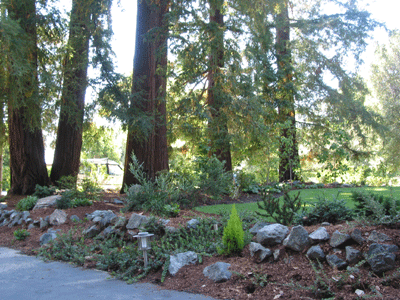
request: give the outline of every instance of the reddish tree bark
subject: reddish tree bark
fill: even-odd
[[[281,142],[279,152],[279,181],[295,180],[297,177],[296,170],[299,166],[298,148],[296,138],[296,128],[294,98],[294,90],[293,79],[292,60],[290,48],[290,29],[288,3],[281,4],[281,10],[276,17],[276,47],[278,71],[278,113],[281,124],[285,124],[281,132]]]
[[[168,11],[169,4],[169,0],[160,0],[157,4],[148,0],[143,0],[137,2],[137,18],[136,37],[132,91],[133,97],[131,105],[151,120],[150,130],[146,133],[133,131],[129,128],[126,148],[125,167],[122,191],[123,192],[124,187],[137,183],[136,180],[129,170],[131,159],[131,155],[133,152],[140,163],[143,163],[143,167],[149,179],[154,179],[158,171],[168,170],[168,165],[166,117],[166,105],[165,101],[166,89],[167,45],[167,37],[168,33],[166,15]]]
[[[35,0],[17,1],[19,0],[11,0],[7,6],[9,17],[19,22],[21,28],[26,36],[26,71],[21,78],[13,70],[14,66],[10,65],[8,88],[9,88],[8,115],[10,158],[11,186],[8,194],[32,194],[35,190],[35,185],[38,184],[43,186],[49,183],[47,171],[44,158],[44,148],[40,117],[41,112],[38,97],[37,52],[36,17]]]
[[[223,106],[227,104],[224,103],[223,82],[221,70],[224,66],[224,19],[223,21],[224,16],[221,12],[223,1],[219,0],[210,0],[210,24],[216,25],[210,34],[211,49],[210,53],[208,79],[207,103],[210,113],[209,131],[210,143],[210,155],[215,155],[221,161],[225,161],[225,170],[230,171],[232,170],[232,163],[229,137],[227,121],[227,117],[222,110]]]
[[[89,51],[89,40],[91,35],[89,27],[91,13],[90,6],[92,1],[80,0],[73,0],[71,14],[69,40],[68,42],[69,50],[65,58],[64,65],[63,87],[61,101],[60,115],[58,127],[54,159],[50,177],[53,183],[57,183],[62,176],[77,176],[79,172],[81,148],[82,148],[82,130],[84,114],[85,98],[87,83],[88,55]]]

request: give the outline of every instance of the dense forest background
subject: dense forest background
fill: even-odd
[[[0,189],[13,194],[32,194],[36,185],[57,184],[65,176],[77,177],[82,159],[108,157],[125,167],[120,189],[140,181],[128,166],[139,163],[148,180],[156,180],[159,173],[210,173],[219,168],[237,178],[255,185],[269,182],[288,181],[340,182],[376,185],[394,183],[398,174],[400,129],[398,124],[400,88],[400,33],[373,19],[365,1],[317,0],[256,0],[252,1],[234,0],[142,0],[137,2],[136,30],[134,49],[125,49],[135,55],[131,75],[117,73],[114,62],[132,66],[132,61],[122,61],[115,56],[112,42],[113,32],[113,7],[119,4],[111,0],[72,0],[66,14],[62,8],[65,2],[53,0],[0,0]],[[361,74],[363,53],[368,45],[374,42],[371,36],[378,27],[388,32],[389,42],[377,46],[369,74]],[[53,161],[45,161],[45,147],[54,149]],[[125,28],[127,40],[132,38],[132,28]]]

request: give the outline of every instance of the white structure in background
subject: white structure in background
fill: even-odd
[[[80,173],[78,177],[81,179],[88,175],[93,176],[98,180],[100,185],[105,189],[112,189],[119,188],[122,184],[123,173],[123,169],[120,164],[114,161],[107,158],[95,158],[93,159],[86,159],[81,161]]]

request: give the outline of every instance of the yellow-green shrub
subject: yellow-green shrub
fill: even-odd
[[[220,254],[228,254],[226,255],[235,254],[239,254],[242,250],[244,246],[244,233],[242,223],[238,215],[235,205],[232,206],[231,214],[226,227],[225,226],[222,239],[223,247],[219,251]]]

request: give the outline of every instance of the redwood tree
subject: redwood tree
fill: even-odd
[[[276,52],[278,72],[278,78],[276,95],[276,99],[278,106],[279,121],[281,125],[281,138],[279,150],[279,181],[293,180],[297,178],[295,171],[299,166],[299,162],[298,149],[296,139],[296,130],[294,94],[295,93],[293,79],[293,74],[292,59],[290,47],[290,30],[288,1],[285,1],[279,5],[279,10],[276,16]]]
[[[41,112],[38,94],[37,55],[36,10],[36,5],[35,0],[17,1],[19,0],[10,0],[7,4],[7,10],[10,18],[18,22],[21,30],[21,34],[25,41],[24,46],[24,66],[9,64],[8,97],[8,121],[10,156],[11,188],[8,194],[29,194],[34,192],[36,184],[43,185],[48,185],[48,176],[44,158],[44,148],[40,116]]]
[[[220,161],[225,161],[225,168],[228,172],[232,170],[232,161],[231,157],[229,136],[228,132],[227,117],[223,110],[224,106],[223,78],[222,69],[224,66],[224,16],[222,12],[223,0],[210,0],[209,5],[210,3],[210,49],[209,62],[208,81],[207,104],[210,112],[209,121],[210,154],[215,154]]]
[[[87,77],[89,46],[89,42],[91,35],[91,19],[92,1],[80,0],[73,0],[70,21],[68,48],[64,63],[64,72],[60,114],[54,158],[51,174],[51,179],[54,184],[63,176],[77,176],[79,171],[82,142],[82,128],[84,115],[85,97],[87,82]]]
[[[144,171],[146,172],[149,179],[154,179],[157,172],[168,169],[168,165],[166,117],[166,105],[165,101],[166,87],[167,45],[168,28],[167,27],[167,15],[169,4],[169,0],[162,0],[155,2],[148,0],[137,1],[137,15],[136,38],[134,64],[133,69],[132,92],[131,109],[139,113],[139,119],[129,125],[126,148],[125,169],[123,183],[123,188],[137,182],[133,175],[130,173],[129,168],[131,161],[131,154],[135,155],[139,163],[143,164]],[[142,126],[135,126],[140,123]]]

